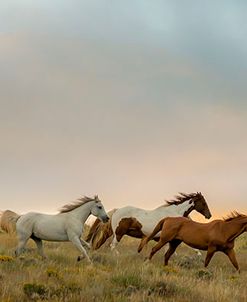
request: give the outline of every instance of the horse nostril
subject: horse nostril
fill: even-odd
[[[107,215],[104,219],[104,222],[108,222],[109,221],[109,217]]]

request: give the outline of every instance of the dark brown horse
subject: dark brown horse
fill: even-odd
[[[140,252],[144,246],[150,240],[154,238],[157,233],[161,231],[159,242],[153,247],[149,257],[150,261],[153,255],[167,243],[169,242],[169,250],[165,253],[164,264],[167,266],[169,259],[179,245],[183,242],[191,247],[202,250],[207,250],[207,254],[205,260],[205,267],[207,267],[215,252],[220,251],[226,254],[235,268],[239,271],[238,263],[235,256],[234,247],[234,240],[240,235],[247,230],[247,216],[236,212],[234,212],[228,217],[222,220],[217,220],[207,223],[201,223],[193,221],[185,217],[169,217],[161,220],[150,235],[142,239],[137,252]]]

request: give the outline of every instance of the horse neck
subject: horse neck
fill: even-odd
[[[227,234],[229,239],[227,240],[231,241],[235,239],[242,234],[245,230],[245,229],[247,222],[247,218],[243,218],[243,219],[234,220],[226,222],[225,223],[225,228],[227,232]]]
[[[85,222],[91,213],[92,204],[93,203],[89,202],[69,212],[70,215],[77,218],[78,219],[83,223]]]
[[[191,204],[191,200],[188,200],[180,204],[176,205],[170,205],[166,207],[161,207],[156,209],[156,211],[161,211],[163,210],[165,212],[170,211],[168,212],[176,215],[179,216],[188,216],[190,213],[194,208],[194,203],[192,202]]]

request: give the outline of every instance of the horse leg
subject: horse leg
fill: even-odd
[[[141,236],[142,238],[143,232],[142,234],[141,229],[142,225],[134,218],[128,217],[126,218],[122,218],[119,222],[117,226],[118,227],[112,228],[116,230],[112,233],[114,233],[114,236],[111,246],[112,251],[115,247],[120,241],[124,235],[127,235],[136,237],[137,234]]]
[[[164,246],[168,241],[163,241],[160,239],[158,243],[153,247],[149,256],[149,260],[151,260],[154,254]]]
[[[31,237],[34,241],[36,244],[39,255],[44,259],[46,258],[46,257],[43,250],[43,244],[41,239],[36,237],[33,235]]]
[[[205,260],[204,266],[207,267],[213,256],[216,251],[216,248],[214,247],[208,247],[207,254]]]
[[[169,243],[169,248],[165,254],[164,259],[164,264],[165,266],[168,265],[168,262],[170,258],[175,251],[178,246],[180,245],[182,241],[178,240],[174,240],[170,242]]]
[[[92,262],[89,257],[85,249],[82,245],[80,237],[79,237],[76,235],[69,235],[68,233],[68,237],[71,242],[75,245],[80,252],[82,252],[83,256],[86,257],[86,258],[89,263],[93,263]],[[77,260],[79,261],[83,258],[82,256],[78,256]]]
[[[81,244],[86,247],[86,248],[91,249],[91,245],[87,242],[81,238],[80,237]]]
[[[110,245],[111,251],[115,251],[117,255],[118,254],[120,253],[115,249],[118,243],[121,239],[122,238],[122,236],[118,242],[116,235],[114,234],[112,241]]]
[[[16,257],[17,257],[22,253],[29,238],[29,235],[28,237],[22,238],[19,237],[19,242],[17,248],[15,252]]]
[[[114,233],[112,242],[111,242],[110,246],[112,251],[116,248],[117,245],[125,234],[126,234],[126,230],[124,229],[120,229],[119,231],[119,228],[117,228]],[[119,252],[117,251],[116,251],[117,253]]]
[[[237,260],[236,258],[234,249],[228,249],[223,252],[228,256],[228,257],[231,262],[238,272],[240,273],[240,271]]]

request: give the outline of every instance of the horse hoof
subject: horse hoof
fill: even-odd
[[[77,258],[77,262],[81,261],[81,257],[79,255]]]

